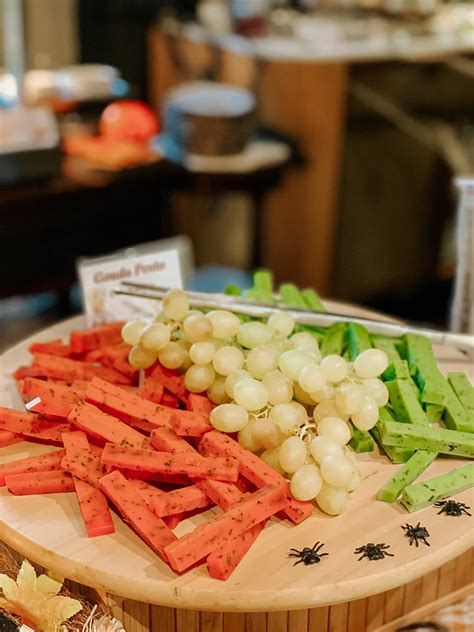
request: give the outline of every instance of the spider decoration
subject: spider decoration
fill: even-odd
[[[372,543],[365,544],[366,545],[356,548],[354,552],[356,554],[363,553],[358,559],[358,561],[362,560],[364,557],[368,557],[369,560],[377,560],[382,559],[387,556],[395,556],[386,550],[391,546],[383,543],[376,544]]]
[[[406,532],[405,535],[410,538],[409,544],[412,545],[414,542],[417,548],[420,540],[424,542],[427,546],[431,546],[430,545],[426,538],[431,537],[427,529],[418,523],[416,526],[413,526],[407,523],[407,524],[401,527]]]
[[[434,504],[435,507],[441,507],[440,511],[436,513],[439,514],[437,515],[444,513],[448,516],[455,516],[457,517],[463,514],[470,516],[472,515],[467,511],[471,507],[463,503],[449,499],[447,500],[439,501]]]
[[[293,558],[300,558],[292,565],[294,566],[302,562],[305,565],[311,565],[320,562],[322,557],[329,554],[325,552],[320,554],[320,551],[325,544],[317,541],[312,548],[308,547],[305,547],[300,551],[294,548],[290,549],[290,554],[289,552],[288,557]]]

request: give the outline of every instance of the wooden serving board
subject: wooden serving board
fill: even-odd
[[[383,456],[376,453],[356,457],[364,478],[361,488],[352,494],[346,513],[337,517],[330,517],[316,509],[312,517],[296,527],[286,521],[272,520],[251,550],[227,582],[210,579],[203,564],[180,577],[156,557],[126,525],[116,517],[116,535],[90,539],[86,537],[77,502],[73,494],[17,498],[0,488],[0,539],[21,554],[65,577],[98,590],[142,603],[176,608],[225,612],[268,612],[298,609],[307,609],[359,599],[399,587],[428,573],[465,552],[473,543],[473,523],[470,517],[455,518],[438,515],[433,506],[411,515],[398,504],[389,505],[375,499],[378,490],[398,469]],[[68,336],[70,330],[84,326],[83,318],[75,318],[50,328],[10,349],[0,359],[0,405],[21,407],[22,403],[10,375],[19,365],[29,363],[28,347],[30,342]],[[295,565],[286,557],[290,548],[310,546],[318,540],[324,543],[329,556],[313,566]],[[353,549],[369,542],[386,542],[394,556],[380,561],[358,560]],[[415,524],[419,521],[429,529],[431,546],[410,547],[401,526],[407,522]],[[52,448],[22,442],[0,451],[0,462],[48,451]],[[473,375],[473,367],[454,349],[438,349],[442,370],[468,370]],[[423,478],[443,473],[462,464],[460,459],[440,459],[430,466]],[[178,525],[177,534],[181,535],[206,519],[205,513]],[[469,490],[458,495],[457,499],[473,506],[473,491]]]

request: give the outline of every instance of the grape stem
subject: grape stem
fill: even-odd
[[[299,429],[298,436],[299,438],[304,441],[305,439],[310,438],[310,434],[314,434],[307,431],[311,429],[316,429],[316,424],[311,422],[309,422],[305,424]]]

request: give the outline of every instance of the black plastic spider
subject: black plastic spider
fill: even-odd
[[[321,553],[319,552],[325,544],[317,541],[312,548],[308,547],[305,547],[300,551],[294,548],[290,549],[290,554],[289,552],[288,557],[293,558],[300,558],[292,565],[294,566],[300,563],[304,563],[304,565],[311,565],[320,562],[322,557],[328,555],[328,553]]]
[[[471,514],[467,511],[471,507],[459,501],[449,499],[445,500],[439,501],[434,504],[435,507],[442,507],[438,513],[439,514],[444,513],[449,516],[460,516],[463,514],[471,516]]]
[[[411,546],[414,542],[417,548],[420,540],[424,542],[427,546],[431,546],[430,545],[426,538],[430,537],[428,530],[424,527],[420,526],[419,522],[415,527],[407,523],[404,527],[403,524],[401,528],[406,531],[406,536],[410,538],[410,544]]]
[[[395,556],[385,550],[391,546],[386,544],[382,543],[377,544],[371,543],[366,544],[366,545],[356,548],[354,552],[356,554],[363,554],[358,558],[358,562],[364,558],[368,556],[369,560],[377,560],[382,559],[386,556]]]

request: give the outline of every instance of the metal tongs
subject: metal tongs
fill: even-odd
[[[215,309],[227,308],[238,313],[255,317],[267,318],[276,310],[283,311],[291,315],[298,324],[327,327],[339,322],[347,323],[354,322],[365,326],[371,334],[399,337],[409,333],[427,336],[433,343],[458,348],[471,354],[474,349],[474,336],[443,331],[430,328],[414,326],[383,321],[364,317],[349,316],[332,312],[317,312],[290,307],[278,303],[278,295],[276,305],[256,301],[238,296],[190,291],[186,291],[191,305],[197,307]],[[118,294],[153,300],[161,300],[170,289],[153,285],[130,282],[121,282],[121,288],[113,291]]]

